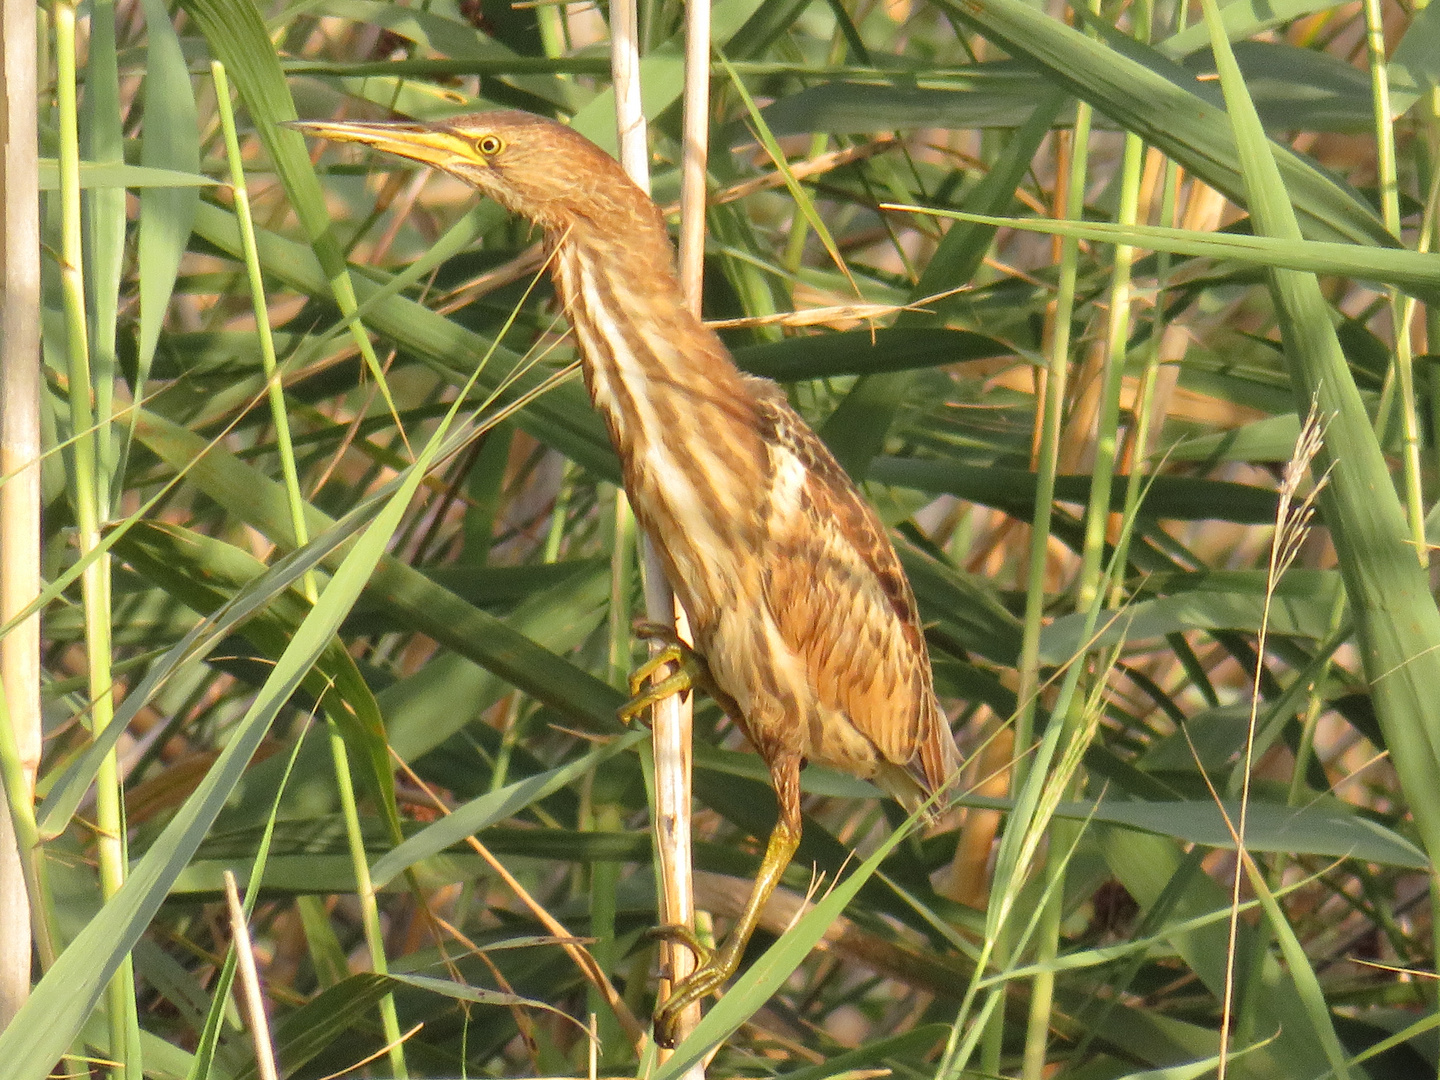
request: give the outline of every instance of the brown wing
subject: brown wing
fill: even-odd
[[[767,561],[766,599],[784,641],[803,658],[822,703],[843,713],[890,763],[903,767],[929,792],[939,787],[958,766],[958,751],[935,697],[927,650],[914,598],[894,550],[876,514],[813,431],[790,408],[777,388],[761,394],[759,411],[775,465],[776,483],[768,511],[770,539],[777,545],[776,557]],[[785,475],[797,471],[784,460],[788,454],[802,467],[803,483]]]

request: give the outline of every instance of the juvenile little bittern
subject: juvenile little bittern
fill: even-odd
[[[671,246],[661,212],[609,156],[579,134],[553,121],[516,111],[495,111],[435,124],[310,122],[293,125],[317,137],[359,143],[445,170],[542,227],[552,250],[551,275],[577,338],[589,394],[608,427],[635,515],[661,556],[668,579],[688,616],[700,662],[689,665],[768,764],[780,812],[747,907],[726,942],[681,983],[655,1016],[656,1040],[673,1046],[676,1019],[686,1006],[721,988],[734,972],[766,901],[798,846],[801,830],[799,771],[807,758],[872,779],[912,810],[942,787],[959,766],[958,750],[934,694],[929,660],[913,595],[881,522],[844,471],[774,383],[739,372],[722,342],[687,309],[674,273]],[[627,718],[658,693],[640,694],[637,680]],[[661,695],[689,686],[684,675],[663,684]],[[663,930],[697,948],[688,933]]]

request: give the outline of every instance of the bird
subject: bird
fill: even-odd
[[[661,696],[696,688],[707,691],[767,764],[779,810],[748,902],[722,945],[709,951],[683,926],[656,930],[696,951],[699,964],[655,1011],[654,1034],[658,1045],[674,1047],[681,1012],[722,989],[736,971],[767,901],[801,842],[801,765],[814,761],[872,781],[910,810],[934,818],[939,796],[960,770],[960,752],[938,699],[917,604],[885,527],[856,485],[776,383],[742,372],[721,340],[684,303],[664,214],[608,153],[563,123],[520,111],[494,110],[437,121],[296,121],[290,125],[311,136],[364,146],[431,166],[463,181],[543,230],[553,285],[574,333],[589,397],[606,425],[636,519],[653,545],[692,630],[692,646],[672,638],[668,649],[634,674],[625,720]],[[644,681],[665,658],[681,660],[677,674],[647,690]]]

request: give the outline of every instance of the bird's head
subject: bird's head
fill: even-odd
[[[664,226],[648,197],[630,181],[617,162],[584,136],[554,121],[520,111],[497,110],[453,118],[439,123],[404,121],[372,122],[293,121],[286,125],[304,133],[334,141],[358,143],[440,169],[476,187],[480,192],[551,231],[590,227],[631,229]]]

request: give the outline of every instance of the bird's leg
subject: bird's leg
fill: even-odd
[[[734,974],[750,938],[760,921],[763,910],[799,845],[802,829],[801,825],[799,776],[800,757],[783,752],[769,761],[779,809],[778,820],[770,836],[754,887],[743,911],[724,943],[714,953],[695,947],[699,944],[687,927],[658,927],[654,934],[681,942],[696,951],[699,964],[696,970],[672,988],[671,994],[657,1010],[654,1019],[654,1036],[658,1046],[674,1048],[678,1018],[688,1006],[719,990]]]

